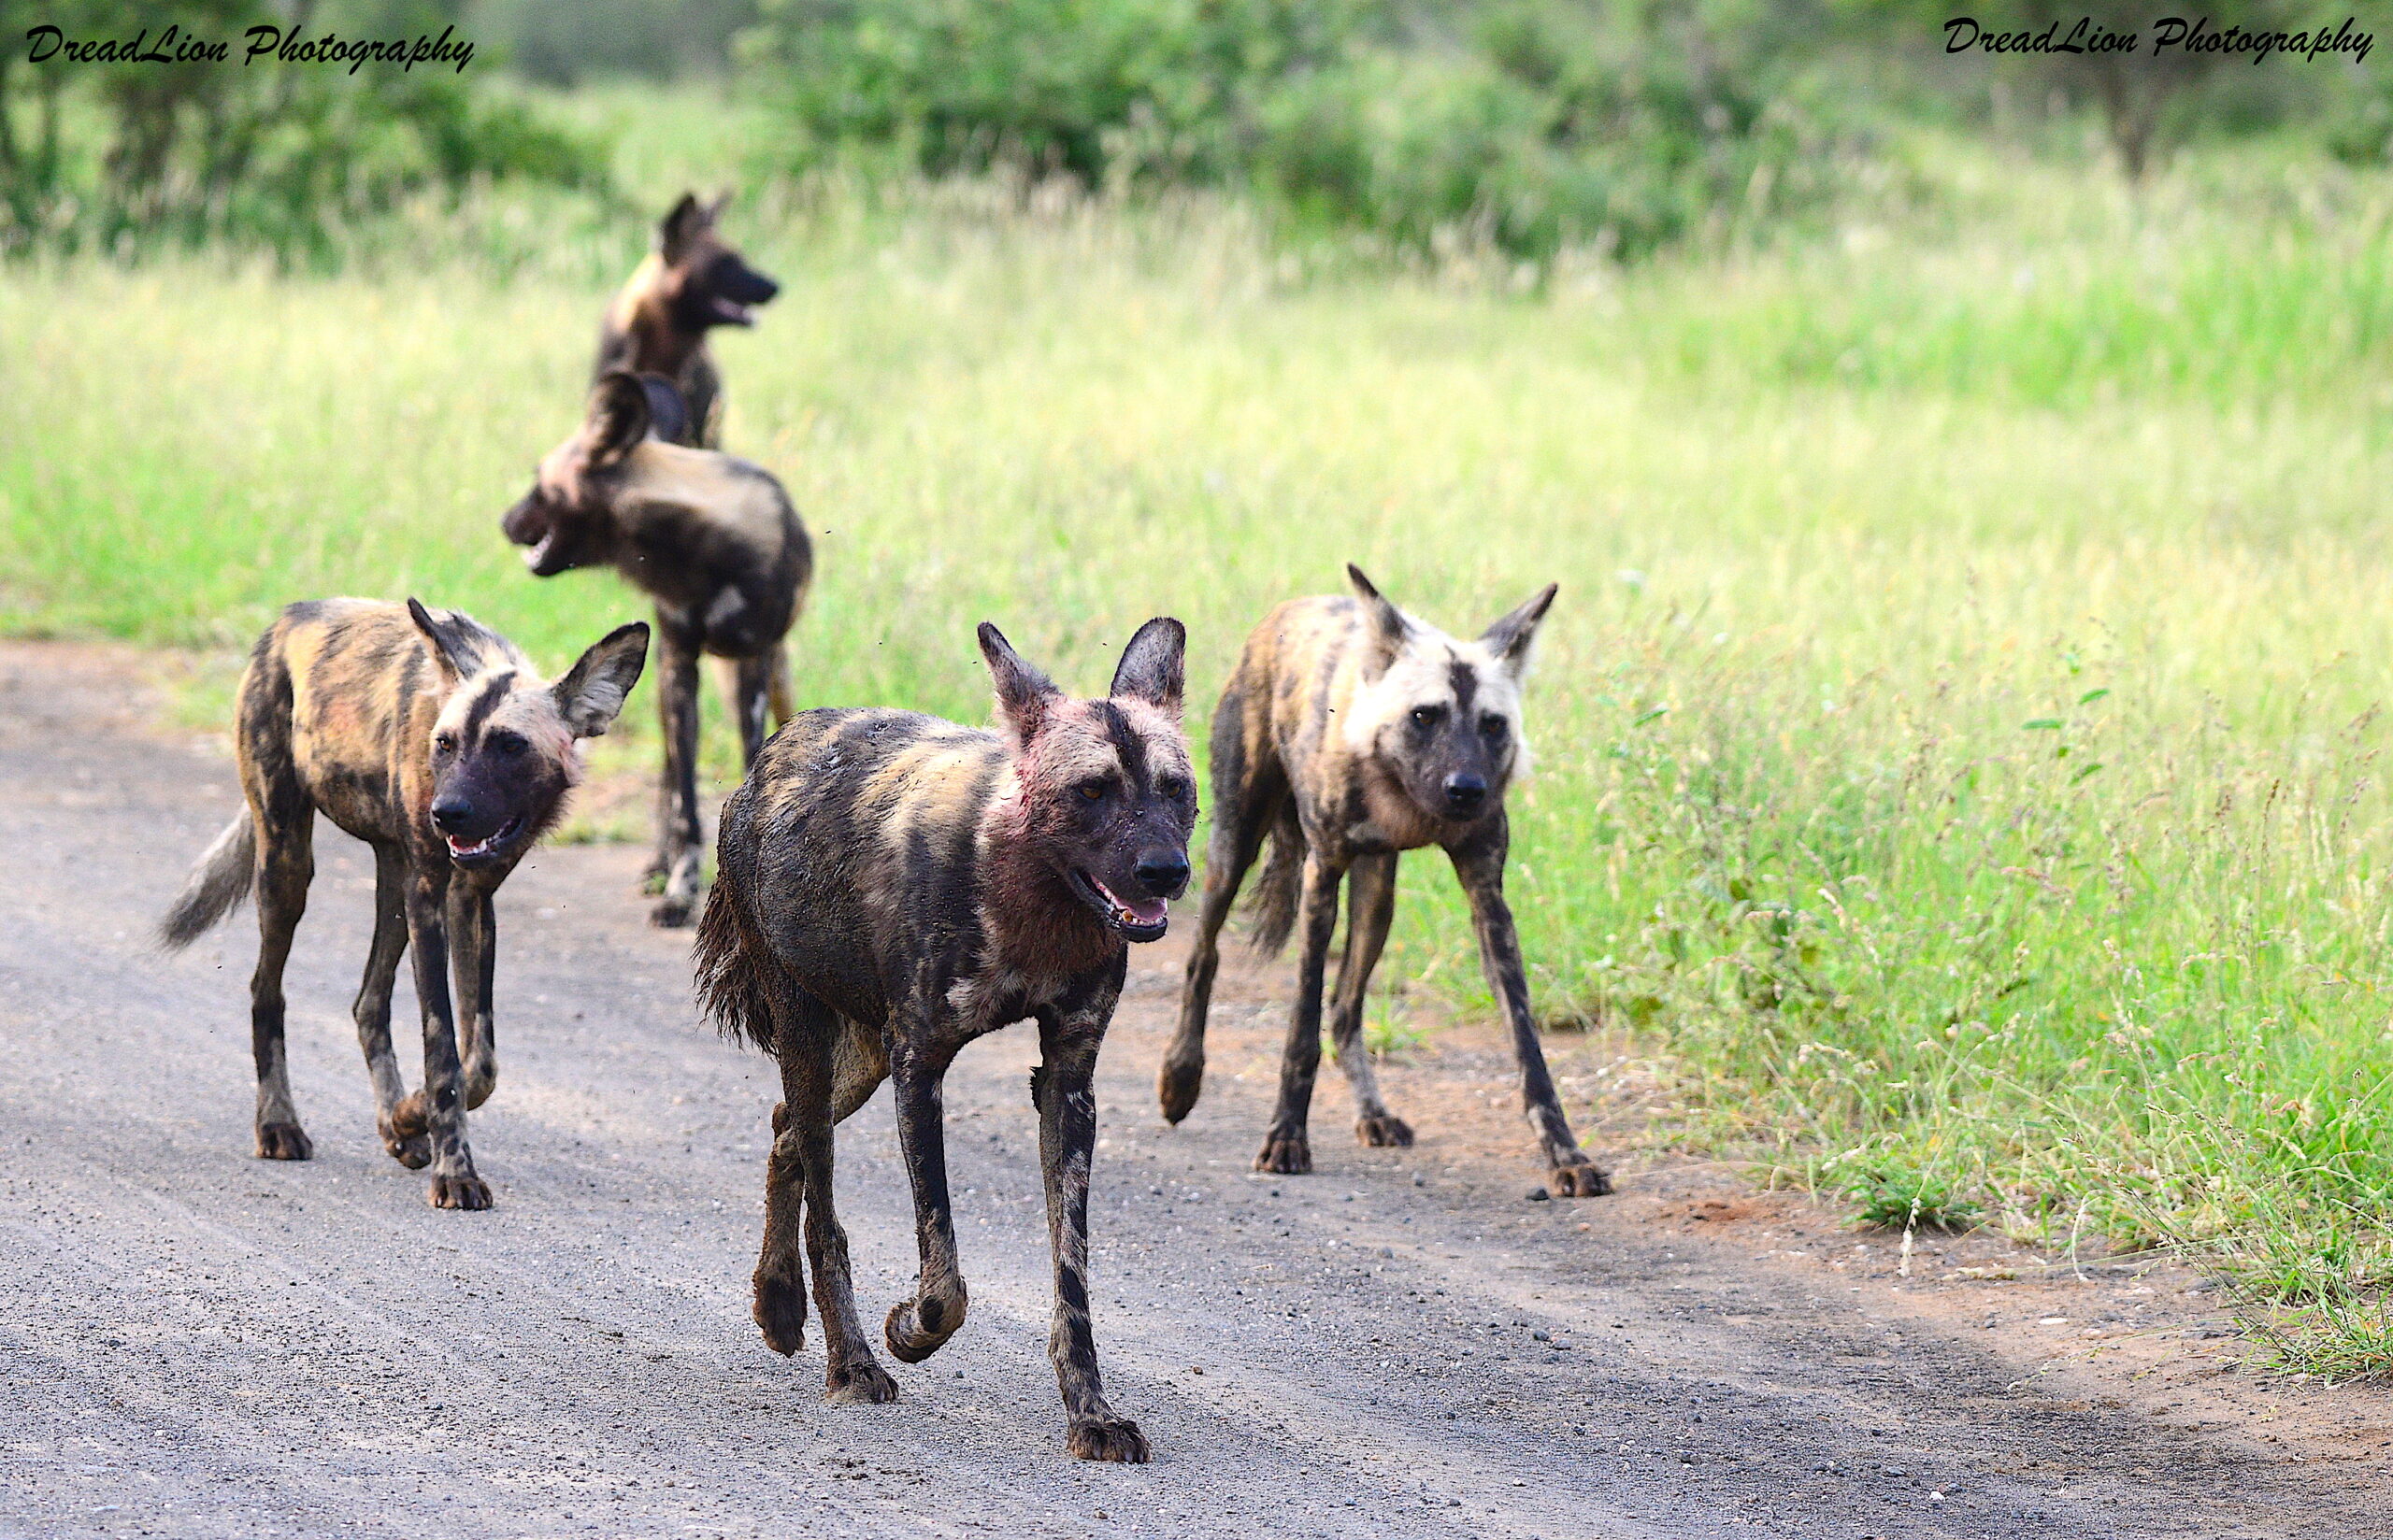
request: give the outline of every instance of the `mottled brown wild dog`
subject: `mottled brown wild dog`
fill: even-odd
[[[784,722],[790,710],[784,639],[799,613],[812,572],[811,544],[780,482],[757,465],[719,452],[666,442],[652,429],[679,405],[669,383],[618,371],[598,381],[583,426],[541,462],[534,488],[503,517],[502,529],[535,575],[545,578],[577,567],[609,563],[655,601],[659,699],[665,741],[657,854],[650,871],[664,886],[651,918],[661,926],[686,925],[695,906],[703,841],[696,793],[699,657],[708,653],[729,662],[728,688],[742,740],[743,764],[752,764],[765,740],[767,706]]]
[[[160,928],[167,948],[186,947],[256,889],[261,944],[251,989],[258,1156],[305,1161],[312,1152],[293,1101],[285,1061],[282,973],[312,878],[312,828],[318,812],[373,847],[377,863],[376,926],[353,1013],[376,1094],[378,1130],[389,1153],[412,1170],[431,1166],[434,1206],[480,1210],[492,1202],[466,1144],[466,1114],[489,1097],[496,1079],[493,1006],[495,891],[559,813],[579,769],[576,740],[604,734],[641,672],[649,635],[645,623],[623,625],[592,647],[556,684],[545,683],[513,644],[458,613],[348,598],[291,605],[257,643],[239,687],[236,757],[247,806],[202,858]],[[393,1052],[389,1018],[396,967],[411,948],[425,1044],[423,1089],[408,1094]],[[448,976],[452,962],[464,1031],[452,1010]]]
[[[1360,1036],[1368,981],[1389,933],[1398,852],[1436,845],[1445,850],[1470,902],[1486,977],[1512,1026],[1526,1112],[1543,1149],[1555,1196],[1607,1193],[1609,1177],[1579,1148],[1555,1093],[1537,1036],[1517,935],[1502,886],[1509,837],[1503,793],[1526,763],[1519,689],[1534,635],[1556,591],[1551,584],[1471,641],[1457,641],[1397,609],[1350,564],[1354,596],[1306,598],[1278,606],[1251,635],[1215,713],[1211,747],[1214,806],[1198,934],[1188,963],[1181,1021],[1159,1077],[1162,1112],[1176,1124],[1195,1106],[1201,1088],[1206,1022],[1221,931],[1241,881],[1268,837],[1272,850],[1257,883],[1254,946],[1272,953],[1300,926],[1303,952],[1276,1110],[1255,1167],[1297,1174],[1311,1169],[1306,1124],[1321,1052],[1322,992],[1341,878],[1350,886],[1348,934],[1335,992],[1330,1035],[1358,1105],[1357,1135],[1367,1146],[1409,1146],[1412,1131],[1385,1106]]]
[[[660,376],[672,382],[689,406],[689,415],[665,436],[691,447],[719,448],[722,413],[721,379],[706,340],[713,327],[753,325],[752,308],[774,299],[779,285],[754,269],[717,234],[717,225],[731,194],[704,205],[686,192],[660,222],[655,250],[639,265],[610,304],[603,322],[594,382],[617,370]]]
[[[1196,810],[1192,771],[1180,723],[1184,634],[1178,620],[1154,619],[1133,636],[1105,699],[1068,699],[984,623],[979,638],[996,687],[996,733],[893,710],[810,710],[779,733],[723,813],[717,877],[696,940],[699,991],[715,1021],[776,1056],[784,1086],[767,1176],[767,1229],[753,1283],[753,1313],[767,1344],[786,1355],[802,1346],[807,1265],[824,1328],[828,1400],[888,1402],[897,1386],[873,1357],[853,1299],[846,1238],[833,1206],[833,1129],[889,1077],[916,1210],[921,1269],[915,1293],[890,1312],[883,1331],[891,1352],[907,1363],[927,1359],[963,1324],[966,1313],[944,1162],[941,1077],[964,1043],[1025,1017],[1038,1021],[1043,1061],[1033,1076],[1056,1294],[1049,1347],[1068,1417],[1068,1447],[1080,1458],[1144,1462],[1149,1447],[1134,1422],[1116,1417],[1102,1392],[1089,1316],[1087,1198],[1096,1130],[1092,1073],[1125,974],[1126,942],[1159,939],[1190,872],[1185,850]]]

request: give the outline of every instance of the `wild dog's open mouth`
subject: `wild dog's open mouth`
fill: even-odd
[[[488,857],[503,849],[521,829],[523,820],[519,816],[510,819],[495,832],[479,842],[465,842],[452,835],[445,837],[449,852],[453,860],[466,862]]]
[[[711,314],[718,322],[744,327],[752,325],[752,307],[719,295],[710,298]]]
[[[557,539],[557,532],[552,527],[523,551],[523,560],[528,569],[537,576],[546,576],[549,572],[547,563]]]
[[[1129,940],[1141,942],[1160,939],[1168,931],[1168,904],[1163,899],[1147,899],[1133,903],[1121,899],[1098,880],[1085,873],[1075,871],[1072,876],[1083,900],[1104,916],[1110,925]]]

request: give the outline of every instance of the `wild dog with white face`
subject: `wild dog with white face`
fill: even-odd
[[[164,944],[179,949],[217,922],[256,888],[262,945],[252,984],[252,1042],[258,1083],[255,1150],[261,1159],[308,1160],[313,1151],[292,1098],[285,1060],[282,973],[313,874],[312,830],[317,812],[374,848],[377,864],[376,928],[354,1015],[375,1091],[378,1130],[389,1153],[411,1170],[431,1166],[433,1205],[480,1210],[492,1201],[466,1146],[466,1114],[489,1097],[496,1080],[493,1007],[495,891],[561,812],[580,767],[576,741],[606,733],[645,665],[648,626],[623,625],[589,649],[560,681],[546,682],[509,641],[460,613],[348,598],[292,604],[256,644],[238,693],[236,750],[247,805],[200,861],[161,927]],[[411,948],[425,1044],[423,1087],[408,1094],[394,1055],[388,1022],[396,967]],[[464,1029],[452,1010],[448,974],[452,959]]]
[[[1206,1021],[1218,960],[1218,936],[1244,877],[1268,838],[1271,851],[1256,884],[1254,946],[1275,953],[1300,924],[1304,948],[1275,1115],[1255,1167],[1291,1175],[1311,1169],[1306,1122],[1319,1062],[1323,986],[1340,883],[1352,879],[1348,939],[1336,987],[1330,1035],[1358,1105],[1357,1135],[1367,1146],[1410,1146],[1412,1131],[1386,1107],[1361,1041],[1365,991],[1392,922],[1397,853],[1434,845],[1445,850],[1470,902],[1486,977],[1512,1028],[1526,1111],[1540,1140],[1555,1196],[1608,1193],[1609,1176],[1587,1158],[1569,1127],[1539,1044],[1514,923],[1501,889],[1510,836],[1503,793],[1528,763],[1521,720],[1521,684],[1535,632],[1557,591],[1551,584],[1470,641],[1458,640],[1399,610],[1351,564],[1352,596],[1307,598],[1280,605],[1252,634],[1214,715],[1211,744],[1214,810],[1199,927],[1187,969],[1180,1027],[1158,1078],[1163,1114],[1176,1124],[1193,1108],[1201,1091]]]

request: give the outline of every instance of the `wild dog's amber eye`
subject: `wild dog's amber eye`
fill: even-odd
[[[528,746],[527,740],[511,731],[501,730],[490,734],[486,741],[492,750],[502,755],[511,756],[522,753]]]
[[[1501,741],[1507,734],[1508,726],[1506,720],[1500,716],[1490,714],[1483,716],[1480,724],[1480,732],[1492,741]]]
[[[1099,778],[1081,783],[1075,790],[1081,798],[1091,803],[1101,801],[1106,794],[1107,783]]]
[[[1184,795],[1188,789],[1188,783],[1183,779],[1175,776],[1162,777],[1158,784],[1158,791],[1165,799],[1177,801]]]
[[[435,735],[434,746],[437,751],[443,753],[453,753],[459,745],[456,734],[444,732]]]
[[[1410,714],[1411,720],[1414,725],[1424,728],[1434,727],[1444,717],[1444,708],[1437,706],[1421,706],[1413,708]]]

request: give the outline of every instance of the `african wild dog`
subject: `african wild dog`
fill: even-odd
[[[545,684],[514,645],[462,614],[351,598],[292,604],[257,643],[239,687],[236,749],[247,806],[203,856],[160,928],[167,948],[184,948],[256,889],[262,946],[251,985],[259,1157],[305,1161],[312,1151],[293,1101],[285,1060],[282,973],[313,874],[312,832],[316,813],[373,846],[377,862],[376,929],[353,1012],[376,1093],[378,1130],[388,1152],[412,1170],[431,1165],[434,1206],[480,1210],[492,1201],[466,1146],[466,1112],[484,1103],[495,1085],[493,990],[495,952],[494,891],[561,810],[579,766],[575,740],[604,734],[640,674],[649,635],[644,622],[622,626],[587,650],[559,683]],[[407,1094],[392,1048],[389,1016],[396,967],[411,946],[425,1043],[423,1088]],[[457,1032],[447,977],[451,951],[465,1032]]]
[[[1358,1106],[1357,1136],[1368,1146],[1409,1146],[1412,1131],[1384,1105],[1360,1037],[1367,986],[1392,921],[1397,853],[1435,844],[1444,848],[1471,904],[1484,972],[1512,1025],[1526,1111],[1542,1146],[1555,1196],[1607,1193],[1610,1179],[1578,1147],[1558,1101],[1537,1038],[1515,928],[1501,890],[1509,836],[1503,796],[1509,779],[1526,766],[1518,690],[1535,631],[1556,592],[1551,584],[1470,642],[1456,641],[1397,609],[1352,564],[1346,569],[1356,597],[1314,597],[1282,604],[1253,632],[1215,712],[1211,742],[1214,805],[1200,923],[1187,968],[1181,1022],[1158,1079],[1163,1115],[1176,1124],[1195,1106],[1202,1085],[1205,1029],[1220,932],[1242,879],[1268,835],[1273,848],[1257,883],[1255,948],[1274,953],[1300,921],[1304,948],[1275,1114],[1255,1167],[1295,1174],[1311,1169],[1306,1122],[1319,1062],[1322,992],[1341,878],[1352,878],[1347,943],[1337,983],[1331,1035]]]
[[[674,442],[705,449],[720,447],[721,379],[707,345],[707,332],[719,325],[752,326],[753,307],[775,298],[779,285],[752,268],[715,233],[729,192],[706,206],[686,192],[660,223],[656,250],[644,260],[611,303],[603,322],[594,382],[617,370],[660,375],[673,383],[689,406],[689,416],[665,435]]]
[[[784,1086],[767,1172],[766,1233],[753,1283],[753,1313],[767,1344],[786,1355],[802,1346],[807,1262],[824,1330],[828,1400],[888,1402],[897,1386],[873,1357],[853,1299],[846,1238],[833,1207],[833,1129],[889,1077],[916,1210],[921,1271],[914,1295],[889,1312],[884,1337],[901,1362],[924,1361],[963,1325],[967,1305],[949,1203],[941,1109],[941,1077],[964,1043],[1027,1016],[1039,1023],[1043,1063],[1033,1075],[1056,1295],[1048,1346],[1068,1416],[1068,1448],[1080,1458],[1144,1462],[1149,1447],[1135,1423],[1115,1416],[1102,1392],[1091,1331],[1087,1282],[1087,1199],[1096,1119],[1092,1073],[1125,974],[1126,942],[1159,939],[1190,872],[1185,848],[1196,810],[1191,766],[1180,724],[1184,633],[1176,620],[1150,620],[1126,647],[1106,700],[1068,699],[984,623],[979,640],[996,683],[998,733],[893,710],[810,710],[780,731],[723,814],[717,875],[695,948],[700,993],[716,1022],[776,1056]]]
[[[541,461],[535,487],[503,517],[502,529],[536,576],[546,578],[576,567],[609,563],[655,600],[665,764],[660,791],[658,850],[650,875],[663,878],[663,894],[651,915],[660,926],[686,925],[695,905],[703,840],[697,802],[698,662],[702,652],[730,661],[729,689],[742,740],[743,764],[752,764],[765,740],[767,706],[784,722],[790,712],[784,639],[798,614],[812,573],[811,545],[781,485],[762,468],[726,454],[662,441],[651,430],[678,402],[666,381],[617,371],[600,378],[583,427]]]

